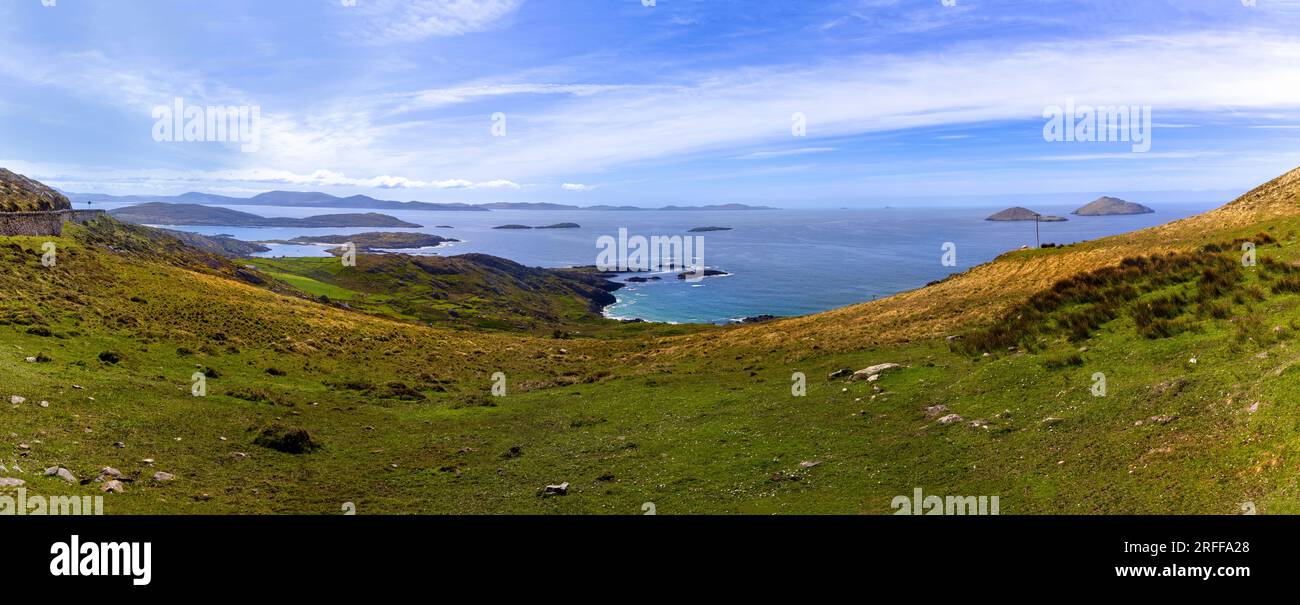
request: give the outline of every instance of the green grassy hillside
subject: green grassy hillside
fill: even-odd
[[[509,317],[485,285],[517,283],[485,270],[447,265],[480,277],[462,285],[405,257],[383,257],[341,273],[327,260],[256,261],[257,271],[110,223],[67,229],[55,268],[40,265],[42,238],[0,238],[0,397],[22,396],[25,402],[0,406],[4,465],[34,493],[98,493],[96,482],[68,485],[39,471],[60,464],[85,481],[111,465],[133,480],[104,504],[108,513],[339,513],[344,502],[355,502],[359,513],[640,513],[652,501],[658,513],[891,513],[890,500],[920,487],[929,495],[1000,495],[1002,513],[1235,513],[1249,500],[1263,513],[1296,512],[1299,472],[1288,455],[1300,442],[1300,411],[1289,401],[1300,388],[1300,247],[1300,174],[1297,170],[1214,212],[1145,231],[1054,249],[1013,252],[944,282],[881,301],[802,318],[729,328],[599,327],[559,339],[538,330],[552,320],[590,326],[581,294],[556,294],[546,280],[516,304],[539,304],[554,315],[531,325],[513,318],[487,328],[442,313],[445,304]],[[277,451],[275,437],[302,428],[319,447],[305,454]],[[881,363],[902,364],[871,382],[827,375]],[[207,396],[191,395],[193,373],[206,374]],[[544,496],[544,485],[570,482],[568,496]],[[1241,244],[1255,244],[1258,263],[1243,267]],[[505,375],[506,396],[491,395],[496,372]],[[791,393],[797,372],[806,377],[806,396]],[[156,470],[176,474],[173,482],[150,481]],[[1093,391],[1104,374],[1104,397]]]
[[[64,210],[71,208],[71,203],[66,196],[38,182],[0,167],[0,212],[22,212]]]

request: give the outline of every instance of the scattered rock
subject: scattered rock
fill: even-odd
[[[1155,395],[1162,396],[1167,394],[1172,395],[1176,395],[1180,393],[1183,388],[1190,383],[1186,378],[1181,377],[1176,379],[1164,382],[1159,384],[1154,387]]]
[[[804,461],[799,463],[799,468],[812,468],[820,465],[823,462],[820,460],[814,460],[810,461]]]
[[[26,357],[25,360],[28,363],[35,363],[37,362],[37,358],[35,357]]]
[[[126,447],[125,443],[118,441],[120,442],[114,442],[113,447],[121,449]]]
[[[544,489],[544,494],[551,495],[567,495],[568,489],[570,484],[567,482],[556,485],[547,485]]]
[[[981,428],[988,429],[989,425],[989,421],[984,419],[977,419],[970,422],[970,425],[975,428]]]
[[[152,478],[155,482],[167,482],[172,481],[176,478],[173,474],[161,471],[157,471]]]
[[[101,471],[97,481],[102,481],[106,478],[115,479],[121,479],[123,476],[119,470],[112,467],[104,467]]]
[[[939,424],[943,425],[947,425],[963,421],[963,417],[959,415],[954,413],[943,416],[938,419]]]
[[[249,458],[248,454],[241,452],[234,452],[231,456],[232,459],[237,460],[243,460]]]
[[[39,406],[42,408],[48,408],[51,404],[47,401],[43,400],[39,402]]]
[[[26,400],[25,398],[17,395],[11,395],[9,399],[10,403],[14,405],[19,405],[25,402]]]
[[[124,484],[118,480],[111,480],[103,483],[100,490],[106,493],[124,493]]]
[[[1041,421],[1041,424],[1048,425],[1054,425],[1064,421],[1062,420],[1064,419],[1050,416],[1045,418]]]
[[[67,469],[60,466],[61,467],[52,467],[45,469],[44,476],[56,476],[69,483],[76,483],[77,481],[76,477]]]
[[[1155,422],[1161,424],[1166,424],[1176,419],[1176,416],[1166,415],[1157,415],[1149,418],[1150,421]]]
[[[24,480],[15,478],[0,478],[0,488],[5,487],[20,487],[24,486],[26,482]]]
[[[941,415],[950,410],[946,405],[939,404],[939,405],[925,407],[927,420]]]
[[[853,375],[853,370],[849,368],[842,368],[832,372],[828,375],[827,379],[832,380],[840,378],[844,378]]]
[[[1259,404],[1259,402],[1256,402],[1249,407],[1248,410],[1249,413],[1254,413],[1258,410]]]

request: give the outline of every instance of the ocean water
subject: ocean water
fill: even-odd
[[[667,322],[722,322],[763,314],[785,316],[815,313],[909,290],[990,260],[1004,252],[1035,243],[1034,222],[990,222],[982,219],[1003,207],[894,207],[888,208],[743,211],[380,211],[424,227],[410,230],[457,238],[463,242],[413,253],[447,255],[479,252],[507,258],[529,266],[558,267],[596,264],[599,236],[617,236],[619,228],[627,228],[630,235],[659,236],[685,235],[690,228],[709,226],[732,227],[730,231],[702,233],[705,266],[731,273],[693,283],[676,279],[673,273],[660,273],[662,281],[629,284],[617,292],[618,302],[605,310],[610,317]],[[1041,242],[1070,243],[1146,228],[1209,210],[1219,202],[1153,205],[1155,214],[1095,217],[1069,216],[1069,222],[1040,223]],[[210,235],[225,234],[249,241],[288,239],[305,235],[349,234],[377,230],[369,228],[333,229],[199,227],[167,227]],[[296,217],[368,210],[229,206],[233,209],[270,217]],[[325,256],[325,246],[276,246],[263,256]],[[537,226],[561,222],[579,223],[580,229],[530,230],[496,230],[491,227],[514,223]],[[944,266],[941,261],[946,241],[956,245],[956,267]],[[1035,206],[1043,214],[1067,216],[1074,206]],[[110,210],[116,205],[100,203],[90,207]]]

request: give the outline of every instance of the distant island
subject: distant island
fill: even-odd
[[[1063,217],[1057,216],[1043,215],[1023,207],[1012,207],[989,216],[984,220],[991,221],[1026,221],[1053,222],[1061,222],[1069,220]]]
[[[445,243],[459,242],[460,240],[430,234],[409,232],[366,232],[352,235],[340,235],[308,236],[298,237],[283,243],[298,244],[328,244],[339,245],[350,242],[354,244],[358,249],[368,250],[377,249],[405,249],[431,247],[435,247]]]
[[[348,227],[415,228],[422,227],[390,216],[375,213],[322,215],[303,218],[291,218],[283,217],[269,218],[229,209],[192,204],[180,204],[155,202],[111,210],[109,214],[122,221],[146,225],[265,227],[339,228]]]
[[[688,232],[693,233],[705,232],[724,231],[728,231],[733,229],[729,227],[707,226],[705,227],[698,227],[690,229]]]
[[[1108,196],[1103,196],[1072,212],[1072,214],[1083,216],[1129,215],[1154,213],[1154,210],[1143,205]]]
[[[676,278],[680,280],[685,280],[691,277],[708,277],[727,276],[732,275],[725,271],[713,269],[705,269],[701,272],[697,271],[690,271],[679,273]]]
[[[547,229],[576,229],[581,227],[578,223],[564,222],[550,225],[534,227],[520,224],[509,224],[493,227],[493,229],[512,230]]]
[[[340,208],[386,210],[418,210],[486,212],[494,210],[533,210],[540,211],[573,210],[629,211],[664,210],[710,211],[771,210],[776,208],[733,203],[697,206],[680,206],[672,205],[655,208],[628,206],[598,205],[585,207],[581,206],[540,202],[498,202],[479,204],[381,200],[364,195],[342,197],[320,192],[270,191],[247,198],[234,197],[208,193],[192,192],[169,196],[161,195],[134,195],[118,196],[105,194],[61,192],[74,203],[121,203],[138,204],[153,203],[194,204],[228,206],[233,205],[255,205],[289,207]]]

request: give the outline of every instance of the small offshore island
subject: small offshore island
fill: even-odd
[[[574,229],[581,228],[580,224],[569,222],[563,222],[550,225],[534,227],[520,224],[509,224],[493,227],[493,229],[502,230],[520,230],[543,229]]]
[[[1128,215],[1155,213],[1155,211],[1147,206],[1108,196],[1103,196],[1072,212],[1074,215],[1085,216]]]
[[[1043,215],[1023,207],[1012,207],[991,215],[984,220],[989,221],[1026,221],[1053,222],[1063,222],[1069,219],[1058,216]]]
[[[413,232],[366,232],[350,235],[304,236],[285,241],[261,242],[265,243],[302,244],[317,244],[340,245],[351,242],[359,249],[369,251],[383,249],[408,249],[436,247],[445,243],[454,243],[462,241],[452,238],[446,238],[436,235]]]
[[[705,227],[698,227],[688,230],[689,233],[713,232],[716,231],[728,231],[733,229],[729,227],[707,226]]]

